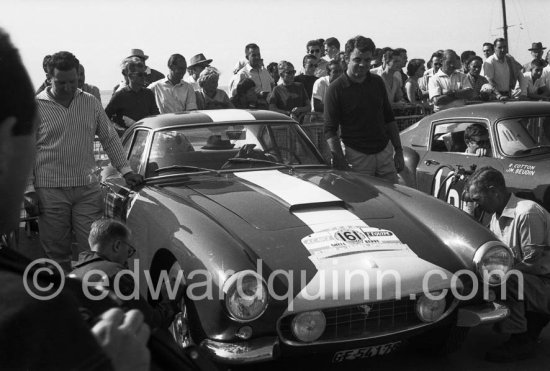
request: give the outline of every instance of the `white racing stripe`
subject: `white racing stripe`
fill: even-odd
[[[253,115],[246,111],[234,109],[225,109],[223,110],[208,110],[200,111],[201,113],[206,115],[210,117],[214,122],[233,121],[243,120],[241,121],[253,121],[257,119]]]
[[[425,273],[435,269],[441,269],[451,278],[451,273],[420,258],[392,232],[370,227],[362,220],[347,209],[331,205],[324,207],[317,205],[312,210],[300,209],[292,213],[314,232],[301,240],[302,244],[311,254],[309,258],[318,270],[316,274],[298,294],[288,304],[287,313],[341,306],[343,301],[333,299],[334,292],[351,295],[345,301],[346,305],[362,303],[372,300],[391,300],[397,297],[406,297],[410,294],[415,294],[422,291],[422,278]],[[337,201],[342,200],[314,184],[275,170],[236,172],[236,176],[270,192],[291,206]],[[377,280],[379,272],[397,271],[402,279],[399,283],[402,292],[396,293],[391,289],[396,286],[392,276],[384,282],[385,290],[381,291],[382,297],[376,298],[378,288]],[[431,289],[440,289],[450,287],[449,279],[437,276],[429,282]],[[355,271],[366,273],[369,284],[365,287],[362,280],[350,280],[348,274]],[[346,242],[336,240],[335,236],[341,238],[347,235],[352,239],[362,232],[366,238],[362,241],[357,240]],[[311,300],[311,293],[333,293],[325,297]]]

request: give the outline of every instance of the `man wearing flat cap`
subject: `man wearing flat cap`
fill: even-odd
[[[200,87],[198,83],[198,79],[201,72],[207,67],[211,65],[212,59],[207,59],[202,52],[190,58],[187,68],[188,75],[183,79],[187,82],[192,85],[195,91],[200,91]]]
[[[523,66],[523,71],[526,72],[530,72],[532,67],[531,66],[532,61],[534,59],[539,60],[543,63],[544,67],[546,67],[548,63],[542,58],[543,54],[543,52],[546,48],[547,47],[543,47],[541,42],[533,42],[531,48],[527,49],[531,52],[532,60],[525,64]]]

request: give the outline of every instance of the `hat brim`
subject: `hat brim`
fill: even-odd
[[[190,67],[192,67],[202,64],[208,64],[212,62],[214,60],[212,59],[207,59],[205,60],[204,60],[196,62],[193,64],[188,65],[188,69]]]
[[[548,48],[545,47],[541,47],[543,48],[531,48],[527,50],[529,51],[540,50],[544,50]]]
[[[135,55],[131,55],[126,58],[134,57],[143,58],[145,60],[146,60],[150,57],[146,55],[141,56],[143,55],[137,55],[133,54]]]

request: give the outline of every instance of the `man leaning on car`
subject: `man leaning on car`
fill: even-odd
[[[505,319],[494,326],[498,332],[511,335],[508,340],[485,355],[487,360],[497,362],[508,362],[534,357],[534,346],[542,330],[550,320],[550,214],[540,205],[533,201],[519,198],[507,190],[502,172],[490,167],[484,167],[477,170],[470,178],[466,186],[471,200],[475,202],[486,212],[493,213],[490,224],[490,230],[513,250],[515,257],[514,269],[521,273],[523,280],[513,273],[507,280],[505,297],[501,299],[510,311],[510,315]]]

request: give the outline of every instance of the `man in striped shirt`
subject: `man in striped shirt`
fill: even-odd
[[[102,216],[103,203],[93,151],[94,136],[98,136],[113,165],[124,177],[129,187],[139,185],[143,180],[142,176],[134,173],[129,166],[124,154],[120,140],[98,100],[91,95],[77,88],[79,62],[75,56],[68,52],[58,52],[52,56],[48,63],[48,74],[52,85],[36,96],[41,121],[37,133],[37,151],[33,172],[26,193],[29,203],[39,206],[40,212],[39,220],[40,240],[47,255],[61,264],[64,269],[70,270],[72,234],[73,231],[81,248],[89,248],[87,240],[92,222]]]

